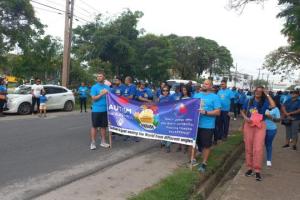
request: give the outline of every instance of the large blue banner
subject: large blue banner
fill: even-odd
[[[109,93],[107,96],[107,104],[109,127],[109,131],[125,135],[134,136],[144,138],[168,141],[178,143],[195,146],[197,133],[199,113],[199,99],[189,99],[165,103],[153,103],[139,102]]]

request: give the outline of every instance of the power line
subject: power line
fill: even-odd
[[[64,15],[62,14],[64,13],[55,11],[42,8],[35,6],[35,9],[44,10],[42,11],[50,12],[55,14]]]
[[[49,6],[49,5],[34,1],[35,0],[31,0],[32,2],[43,6],[51,9],[59,11],[64,13],[66,12],[58,8],[51,6]],[[79,15],[73,15],[77,18],[74,19],[79,20],[79,19],[86,22],[90,22],[89,21],[83,18],[78,16]]]
[[[97,13],[100,12],[92,6],[85,2],[81,0],[78,0],[81,2],[85,5],[92,9]]]

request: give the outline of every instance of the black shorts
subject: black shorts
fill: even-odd
[[[98,128],[98,127],[102,128],[106,128],[108,126],[107,113],[108,112],[92,112],[92,124],[93,128]]]
[[[203,149],[204,148],[208,148],[212,146],[212,140],[214,132],[214,129],[198,128],[197,138],[196,142],[199,150]]]

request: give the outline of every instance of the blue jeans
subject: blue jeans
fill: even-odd
[[[216,129],[214,133],[214,141],[216,141],[222,139],[226,139],[228,135],[229,127],[230,117],[228,115],[228,111],[221,111],[221,112],[220,116],[217,117],[216,122]]]
[[[265,145],[266,146],[267,160],[270,161],[272,160],[272,143],[275,136],[277,132],[276,128],[275,130],[266,130]]]

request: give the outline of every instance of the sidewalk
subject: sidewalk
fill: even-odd
[[[264,166],[262,172],[263,182],[257,182],[254,177],[245,177],[244,174],[246,170],[245,164],[241,169],[233,180],[232,182],[224,193],[219,199],[226,200],[282,200],[286,199],[291,200],[299,200],[300,198],[300,146],[298,141],[298,150],[294,152],[291,148],[285,149],[281,147],[284,143],[285,139],[285,128],[282,126],[280,126],[277,134],[275,139],[273,143],[273,155],[272,168],[267,168],[264,161]]]

